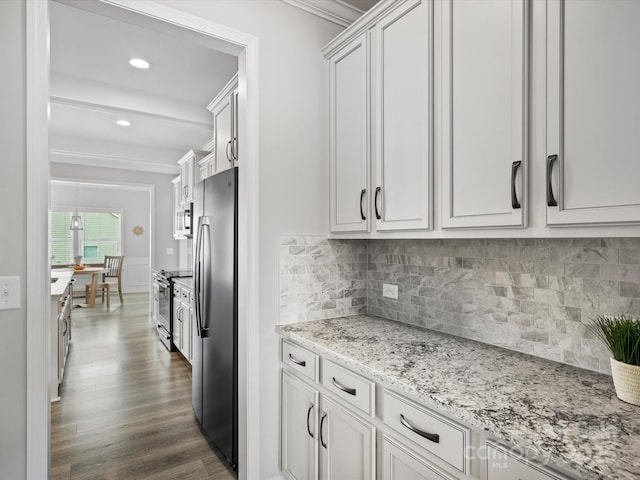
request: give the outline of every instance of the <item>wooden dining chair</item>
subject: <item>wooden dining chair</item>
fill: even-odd
[[[121,303],[123,303],[123,298],[121,282],[121,275],[124,256],[105,256],[104,265],[106,272],[102,274],[102,281],[97,283],[96,292],[101,292],[102,303],[106,294],[106,302],[108,308],[110,304],[110,291],[111,287],[117,287]],[[86,286],[85,289],[87,297],[88,298],[90,286]],[[117,279],[114,281],[108,282],[107,279]]]

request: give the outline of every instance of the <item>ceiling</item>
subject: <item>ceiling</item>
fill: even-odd
[[[56,162],[178,174],[176,162],[190,149],[203,149],[212,139],[212,114],[205,108],[238,70],[237,57],[208,47],[203,38],[170,35],[157,28],[143,28],[130,17],[113,18],[86,10],[94,3],[68,0],[50,2],[51,42],[51,83],[50,160]],[[286,2],[329,20],[346,26],[375,4],[378,0],[283,0]],[[139,70],[129,66],[129,60],[135,57],[143,58],[152,65],[148,70]],[[127,127],[118,126],[115,121],[125,119],[132,124]]]
[[[171,173],[177,172],[176,161],[190,149],[202,149],[212,138],[212,114],[205,108],[237,71],[237,57],[179,38],[56,2],[51,2],[51,104],[50,137],[51,161]],[[129,66],[129,60],[135,57],[143,58],[152,65],[148,70],[139,70]],[[132,126],[122,127],[114,123],[120,119],[127,119]]]

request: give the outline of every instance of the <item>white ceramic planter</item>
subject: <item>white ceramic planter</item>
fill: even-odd
[[[635,405],[640,405],[640,366],[631,365],[623,363],[611,358],[611,366],[613,381],[618,398],[628,403]]]

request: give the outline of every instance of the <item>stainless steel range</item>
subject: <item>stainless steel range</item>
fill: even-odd
[[[192,277],[192,270],[180,270],[170,271],[162,270],[158,272],[153,271],[154,287],[154,296],[157,303],[157,328],[160,340],[165,347],[170,351],[175,351],[176,349],[173,343],[173,326],[171,317],[173,296],[172,294],[173,280],[175,278]]]

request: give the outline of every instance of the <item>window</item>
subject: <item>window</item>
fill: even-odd
[[[51,264],[69,264],[73,263],[73,247],[72,243],[73,239],[72,231],[69,229],[71,221],[72,212],[64,211],[51,211],[50,237],[51,259]]]
[[[79,213],[83,222],[84,230],[78,231],[77,239],[80,253],[83,263],[104,263],[104,255],[121,255],[121,231],[122,215],[120,210],[85,211],[79,208]],[[56,210],[51,212],[50,242],[51,246],[51,264],[72,264],[74,255],[74,232],[69,229],[73,211]]]

